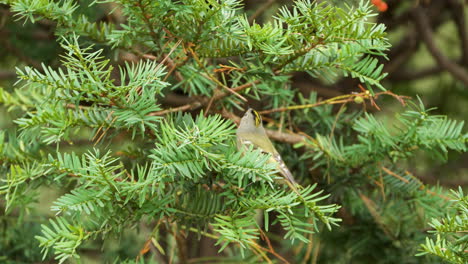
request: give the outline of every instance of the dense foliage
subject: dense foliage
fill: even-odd
[[[58,45],[53,49],[60,57],[39,65],[16,67],[17,81],[13,86],[0,89],[0,102],[14,117],[12,125],[0,132],[0,193],[5,214],[1,216],[0,260],[29,262],[55,258],[61,262],[87,258],[87,250],[100,250],[103,243],[113,243],[121,246],[119,252],[100,257],[102,261],[201,263],[205,261],[222,262],[304,262],[348,263],[358,260],[364,263],[436,263],[440,260],[427,254],[414,255],[421,250],[457,263],[466,262],[466,235],[456,233],[467,229],[466,198],[461,190],[457,194],[458,205],[451,206],[445,189],[425,184],[406,168],[406,163],[424,152],[439,161],[447,161],[449,151],[465,152],[468,135],[463,130],[463,122],[432,114],[433,109],[426,109],[420,98],[412,100],[387,91],[380,82],[386,75],[379,60],[389,48],[384,25],[374,22],[372,5],[362,1],[355,7],[341,7],[303,0],[281,7],[270,21],[258,25],[244,14],[241,1],[188,0],[178,1],[83,1],[3,0],[19,22],[29,26],[45,21],[53,23]],[[274,164],[268,163],[269,156],[256,151],[238,152],[235,141],[235,124],[247,105],[254,105],[264,117],[268,132],[301,186],[298,194],[274,180],[278,175]],[[314,91],[296,88],[291,77],[299,71],[332,83],[341,75],[360,82],[354,92],[322,101]],[[402,104],[403,108],[389,121],[365,110],[382,108],[377,99],[387,96]],[[58,193],[49,209],[53,214],[47,220],[35,210],[36,202],[53,190]],[[446,216],[444,221],[433,220],[429,225],[439,233],[438,241],[426,240],[428,221]],[[107,22],[95,21],[98,14],[90,11],[88,5],[107,14]],[[217,251],[209,253],[203,250],[214,245]],[[450,231],[456,235],[439,238]]]

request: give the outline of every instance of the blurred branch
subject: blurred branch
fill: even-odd
[[[395,46],[391,50],[389,54],[390,60],[385,64],[384,71],[390,74],[401,68],[401,66],[405,64],[409,60],[410,60],[412,56],[417,49],[420,42],[420,40],[415,37],[415,33],[413,30],[409,30],[406,36],[402,38],[402,40]]]
[[[393,81],[410,81],[419,79],[424,78],[430,76],[439,74],[446,70],[440,65],[434,65],[436,66],[417,71],[411,70],[403,70],[397,71],[393,73],[388,77]]]
[[[259,7],[255,12],[255,13],[250,16],[248,20],[251,25],[259,15],[260,15],[270,7],[275,1],[276,0],[268,0],[268,1]]]
[[[267,133],[269,137],[277,141],[291,144],[295,144],[303,141],[307,138],[306,137],[302,135],[291,133],[286,133],[276,130],[272,130],[266,129],[266,133]]]
[[[388,62],[382,61],[385,65],[384,71],[391,75],[394,72],[398,71],[410,60],[417,50],[422,40],[421,40],[416,29],[407,26],[407,22],[411,20],[412,7],[401,14],[392,16],[389,12],[383,13],[384,18],[379,20],[386,24],[389,29],[398,30],[395,26],[400,26],[406,29],[406,35],[402,37],[399,43],[394,45],[389,52],[387,56],[391,59]],[[445,1],[439,1],[437,2],[432,2],[425,11],[425,15],[431,18],[430,26],[434,32],[440,25],[448,22],[451,18],[449,16],[443,15],[444,11],[447,7]],[[389,5],[396,5],[399,4],[395,2],[391,3],[387,1]],[[395,20],[400,23],[395,24]]]
[[[0,70],[0,80],[7,79],[11,79],[15,77],[16,75],[16,73],[14,71]]]
[[[160,101],[165,105],[169,106],[176,107],[188,104],[190,104],[193,99],[185,95],[178,94],[173,92],[170,92],[166,94],[165,93],[164,97],[157,99]]]
[[[341,88],[336,85],[328,85],[323,84],[316,80],[311,79],[307,79],[308,75],[302,74],[301,75],[297,75],[293,77],[294,86],[301,90],[302,94],[307,98],[311,92],[316,92],[319,97],[333,97],[338,96],[344,93],[340,92]]]
[[[42,68],[41,63],[29,57],[24,55],[20,50],[16,48],[7,40],[2,36],[0,39],[0,44],[3,44],[3,47],[12,54],[14,55],[22,61],[23,61],[29,65],[39,70],[40,71],[42,71]]]
[[[426,45],[429,51],[437,62],[445,69],[449,72],[456,78],[463,82],[468,87],[468,72],[463,68],[457,64],[452,62],[446,57],[442,53],[437,47],[434,41],[434,37],[427,17],[423,9],[418,7],[413,12],[413,18],[419,33]]]
[[[464,1],[456,0],[449,0],[448,3],[451,7],[450,10],[453,15],[453,19],[456,25],[459,36],[461,42],[462,60],[461,64],[467,66],[468,66],[468,35],[466,23],[466,19],[464,5]]]

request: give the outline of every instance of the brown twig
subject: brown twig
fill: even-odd
[[[308,243],[307,244],[306,253],[305,251],[304,257],[302,261],[303,264],[304,264],[308,263],[309,259],[310,259],[311,255],[314,245],[313,237],[313,233],[310,233],[308,236],[308,238],[310,242]]]
[[[264,248],[260,246],[259,247],[270,253],[276,257],[283,262],[288,264],[289,262],[276,252],[272,246],[272,245],[269,239],[263,231],[262,229],[259,229],[260,233],[260,237],[267,243],[267,247],[269,248]]]
[[[294,144],[305,141],[306,139],[306,137],[302,135],[293,133],[287,133],[281,132],[277,130],[272,130],[266,129],[266,132],[269,137],[277,141],[283,142],[291,144]]]
[[[315,107],[326,104],[336,104],[347,103],[353,101],[356,97],[361,96],[361,97],[373,100],[378,98],[378,96],[383,95],[389,95],[397,99],[402,105],[406,104],[405,100],[411,97],[405,96],[397,95],[389,91],[381,92],[370,97],[370,92],[366,91],[361,93],[342,95],[320,102],[312,104],[302,105],[297,105],[288,107],[284,107],[275,109],[267,110],[259,112],[261,114],[266,114],[276,112],[290,111],[290,110],[310,108]],[[266,129],[266,132],[269,137],[274,140],[291,144],[294,144],[306,141],[307,135],[300,134],[296,133],[286,133],[276,130],[272,130]],[[223,108],[222,114],[224,117],[232,120],[238,125],[240,118],[224,109]],[[378,108],[377,104],[373,103],[377,106]]]
[[[176,108],[165,110],[150,113],[147,115],[154,116],[159,116],[174,112],[183,111],[194,110],[207,105],[207,103],[208,105],[210,100],[216,101],[221,99],[229,95],[230,94],[224,91],[221,91],[217,94],[213,95],[213,97],[207,97],[196,99],[196,101],[190,103]],[[251,87],[256,84],[257,84],[261,81],[259,80],[255,80],[257,81],[252,82],[232,88],[229,89],[236,92],[239,92],[243,90]]]
[[[395,98],[403,105],[405,105],[405,100],[411,97],[405,96],[397,95],[389,91],[379,92],[372,96],[370,95],[369,91],[365,90],[360,93],[355,93],[342,95],[331,98],[326,100],[311,104],[300,105],[296,105],[267,110],[261,111],[258,113],[262,114],[268,114],[277,112],[281,112],[301,109],[312,108],[323,105],[329,105],[347,103],[355,100],[355,98],[360,97],[364,99],[368,99],[372,102],[370,103],[380,111],[380,107],[375,103],[375,99],[376,99],[381,95],[389,95]]]
[[[244,97],[238,93],[234,90],[228,87],[221,82],[214,76],[209,72],[208,71],[198,57],[198,56],[189,45],[187,48],[190,53],[191,54],[193,59],[196,61],[200,68],[204,69],[206,73],[206,74],[202,75],[206,77],[206,78],[211,80],[224,89],[228,92],[236,96],[245,102],[249,101]]]
[[[171,49],[167,55],[165,55],[164,59],[161,61],[157,68],[158,69],[168,60],[170,56],[175,50],[182,42],[182,40],[178,40],[178,41]]]
[[[432,195],[433,196],[437,196],[445,200],[449,201],[451,199],[450,198],[439,194],[432,191],[428,189],[427,188],[423,182],[411,173],[409,171],[405,171],[406,176],[407,175],[416,181],[419,182],[420,186],[419,189],[423,190],[428,194]],[[383,166],[381,166],[381,169],[388,174],[393,177],[394,177],[403,182],[406,184],[410,184],[410,181],[407,179],[399,175],[394,172]]]
[[[95,141],[94,146],[96,146],[102,139],[112,126],[116,120],[117,118],[118,117],[114,117],[111,121],[107,128],[103,131],[100,135],[98,134],[101,132],[105,124],[103,123],[96,132],[97,133],[93,136],[92,141]],[[110,119],[111,118],[114,111],[111,111],[106,118],[106,120]],[[99,135],[99,137],[97,136]]]
[[[188,104],[192,102],[193,100],[193,98],[188,97],[184,95],[178,94],[173,92],[169,92],[164,95],[165,96],[158,97],[158,101],[162,102],[163,105],[169,106],[176,107]]]
[[[375,221],[378,225],[384,232],[387,236],[393,240],[397,239],[394,234],[392,234],[387,226],[384,222],[382,218],[382,217],[378,211],[378,208],[376,204],[370,198],[363,194],[359,192],[359,195],[364,204],[367,208],[369,212],[374,219]]]
[[[383,167],[381,167],[383,171],[384,171],[388,174],[394,177],[407,184],[409,184],[409,180],[408,180],[393,172],[385,167],[381,166]]]
[[[176,63],[170,58],[169,57],[166,63],[166,66],[168,66],[169,70],[165,77],[164,76],[163,81],[166,81],[173,72],[174,72],[175,78],[180,82],[184,81],[184,79],[181,73],[177,71],[175,71],[176,68],[181,66],[187,62],[188,61],[188,57],[185,57],[181,62],[177,63]]]
[[[349,102],[353,100],[354,99],[350,99],[353,98],[360,94],[346,94],[348,95],[343,95],[335,97],[322,101],[312,104],[300,105],[296,105],[267,110],[261,111],[258,113],[263,114],[268,114],[278,112],[282,112],[301,109],[312,108],[323,105],[328,104],[339,104]],[[342,99],[343,100],[338,100],[338,99]]]
[[[193,110],[203,105],[199,102],[198,101],[178,107],[164,110],[156,112],[149,113],[148,115],[151,116],[160,116],[175,112],[182,111]]]

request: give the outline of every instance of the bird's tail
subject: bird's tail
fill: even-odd
[[[275,160],[278,165],[278,168],[281,174],[290,182],[295,185],[296,183],[293,177],[293,176],[288,168],[281,158],[282,157],[278,154],[276,154],[271,157]]]
[[[293,176],[289,170],[284,163],[281,163],[279,167],[280,167],[280,171],[283,176],[290,182],[294,185],[296,184],[295,180],[294,180]]]
[[[293,176],[290,171],[286,165],[283,161],[281,157],[278,153],[275,153],[271,158],[277,165],[278,170],[285,179],[286,184],[300,197],[302,197],[296,186],[297,184],[294,179]]]
[[[281,159],[281,157],[277,158],[274,159],[277,161],[279,170],[281,174],[285,177],[286,182],[291,189],[299,196],[301,196],[296,186],[297,184],[292,174],[288,168],[285,164]]]

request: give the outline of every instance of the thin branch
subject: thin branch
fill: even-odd
[[[378,98],[381,95],[389,95],[393,97],[399,101],[402,105],[406,104],[405,100],[411,97],[398,95],[388,91],[378,93],[371,97],[369,91],[364,91],[361,93],[348,94],[335,97],[327,100],[312,104],[302,105],[298,105],[267,110],[259,112],[261,114],[265,114],[277,112],[281,112],[293,110],[298,109],[311,108],[327,104],[343,104],[354,101],[356,97],[360,97],[368,99],[372,102],[374,107],[378,107],[374,100]],[[294,144],[305,141],[308,135],[303,135],[295,133],[285,133],[275,130],[270,130],[266,129],[266,132],[269,137],[274,140],[291,144]],[[238,124],[240,120],[240,118],[224,109],[223,108],[222,116],[229,119]]]
[[[388,174],[394,177],[407,184],[409,184],[409,181],[401,176],[395,173],[383,166],[381,166],[382,170],[383,170]]]
[[[151,116],[160,116],[175,112],[182,111],[193,110],[202,106],[202,103],[201,103],[197,101],[195,102],[178,107],[160,111],[156,112],[149,113],[148,115]]]
[[[158,45],[159,41],[158,35],[155,31],[151,22],[146,14],[146,9],[145,11],[146,5],[145,7],[142,1],[143,0],[138,0],[138,3],[136,4],[140,9],[142,18],[146,25],[152,38],[155,45]]]
[[[4,41],[1,37],[0,40],[2,42],[5,49],[14,55],[22,61],[23,61],[29,65],[37,69],[38,71],[43,72],[43,70],[42,66],[40,62],[33,59],[25,55],[18,49],[8,41],[5,39]]]
[[[188,104],[192,102],[193,100],[193,98],[191,98],[185,95],[179,94],[172,92],[168,92],[168,93],[163,96],[165,97],[158,97],[158,101],[162,102],[163,105],[168,106],[176,107]]]
[[[206,76],[204,73],[203,76],[211,80],[224,89],[230,93],[236,96],[245,102],[249,101],[244,97],[236,92],[235,90],[228,87],[221,82],[214,76],[209,72],[203,64],[198,57],[198,55],[194,52],[190,46],[189,45],[188,49],[194,60],[196,61],[200,68],[204,69],[206,73]]]
[[[458,34],[461,41],[462,60],[461,64],[467,66],[468,66],[468,32],[466,23],[467,19],[466,14],[465,16],[464,0],[449,0],[448,3],[451,7],[450,10],[453,15],[453,19],[457,27]]]
[[[276,0],[268,0],[268,1],[259,7],[255,12],[255,13],[250,16],[248,20],[251,25],[255,20],[255,19],[272,5],[275,1]]]
[[[264,233],[262,229],[259,229],[261,237],[267,244],[268,248],[264,248],[260,246],[259,247],[264,250],[270,253],[276,257],[280,260],[284,262],[282,263],[289,264],[289,262],[275,251],[269,239],[265,233]]]
[[[437,62],[438,63],[449,72],[456,78],[462,82],[468,87],[468,72],[464,68],[453,62],[443,55],[436,45],[434,41],[434,37],[427,17],[423,10],[419,7],[413,11],[413,18],[420,35],[425,43],[429,51]]]
[[[364,204],[367,208],[369,212],[374,219],[375,221],[382,230],[391,240],[395,240],[397,239],[393,233],[390,230],[384,221],[382,216],[379,212],[379,209],[375,202],[373,201],[368,197],[360,192],[359,191],[359,195]]]
[[[300,105],[296,105],[267,110],[258,112],[261,114],[268,114],[277,112],[281,112],[294,110],[301,109],[312,108],[323,105],[327,105],[347,103],[353,101],[357,98],[360,97],[364,99],[369,99],[374,107],[380,110],[378,106],[374,101],[381,95],[389,95],[395,98],[403,105],[405,105],[405,100],[410,97],[406,96],[397,95],[389,91],[381,92],[375,94],[375,95],[371,96],[370,92],[361,88],[364,91],[360,93],[354,93],[337,96],[326,100],[311,104]]]
[[[13,71],[0,70],[0,80],[9,79],[15,78],[16,77],[16,73]]]
[[[401,66],[408,62],[411,58],[414,53],[417,49],[420,42],[419,38],[415,37],[418,35],[411,29],[409,29],[405,37],[404,36],[398,44],[393,46],[388,55],[391,61],[386,62],[384,66],[384,71],[388,73],[392,77],[392,73],[401,68]]]
[[[445,69],[440,66],[442,65],[434,65],[436,66],[416,71],[412,70],[414,69],[403,71],[404,70],[395,72],[387,77],[393,81],[410,81],[419,79],[439,74],[445,70]]]
[[[332,104],[339,104],[347,102],[352,101],[354,97],[356,97],[360,95],[365,95],[362,93],[358,94],[349,94],[337,96],[326,100],[311,104],[299,105],[295,105],[286,107],[282,107],[274,109],[266,110],[258,112],[261,114],[268,114],[278,112],[283,112],[287,111],[300,109],[313,108],[321,105]]]
[[[266,132],[268,136],[274,140],[286,143],[293,144],[294,144],[305,141],[306,137],[305,136],[293,133],[286,133],[275,130],[270,130],[266,129]]]
[[[221,91],[213,96],[212,98],[210,97],[205,97],[197,100],[193,102],[179,107],[161,111],[154,112],[147,114],[150,116],[159,116],[174,112],[183,111],[194,110],[207,105],[209,104],[210,100],[216,101],[222,99],[232,93],[230,93],[223,91]],[[239,92],[252,86],[259,83],[260,81],[261,80],[257,80],[237,87],[231,88],[230,89],[230,90],[235,92]]]
[[[163,80],[165,82],[174,71],[175,78],[180,82],[183,82],[184,80],[184,79],[181,73],[177,71],[174,70],[187,62],[188,61],[188,57],[185,57],[181,62],[177,63],[175,63],[172,59],[168,57],[166,64],[166,65],[169,69],[169,70]]]

